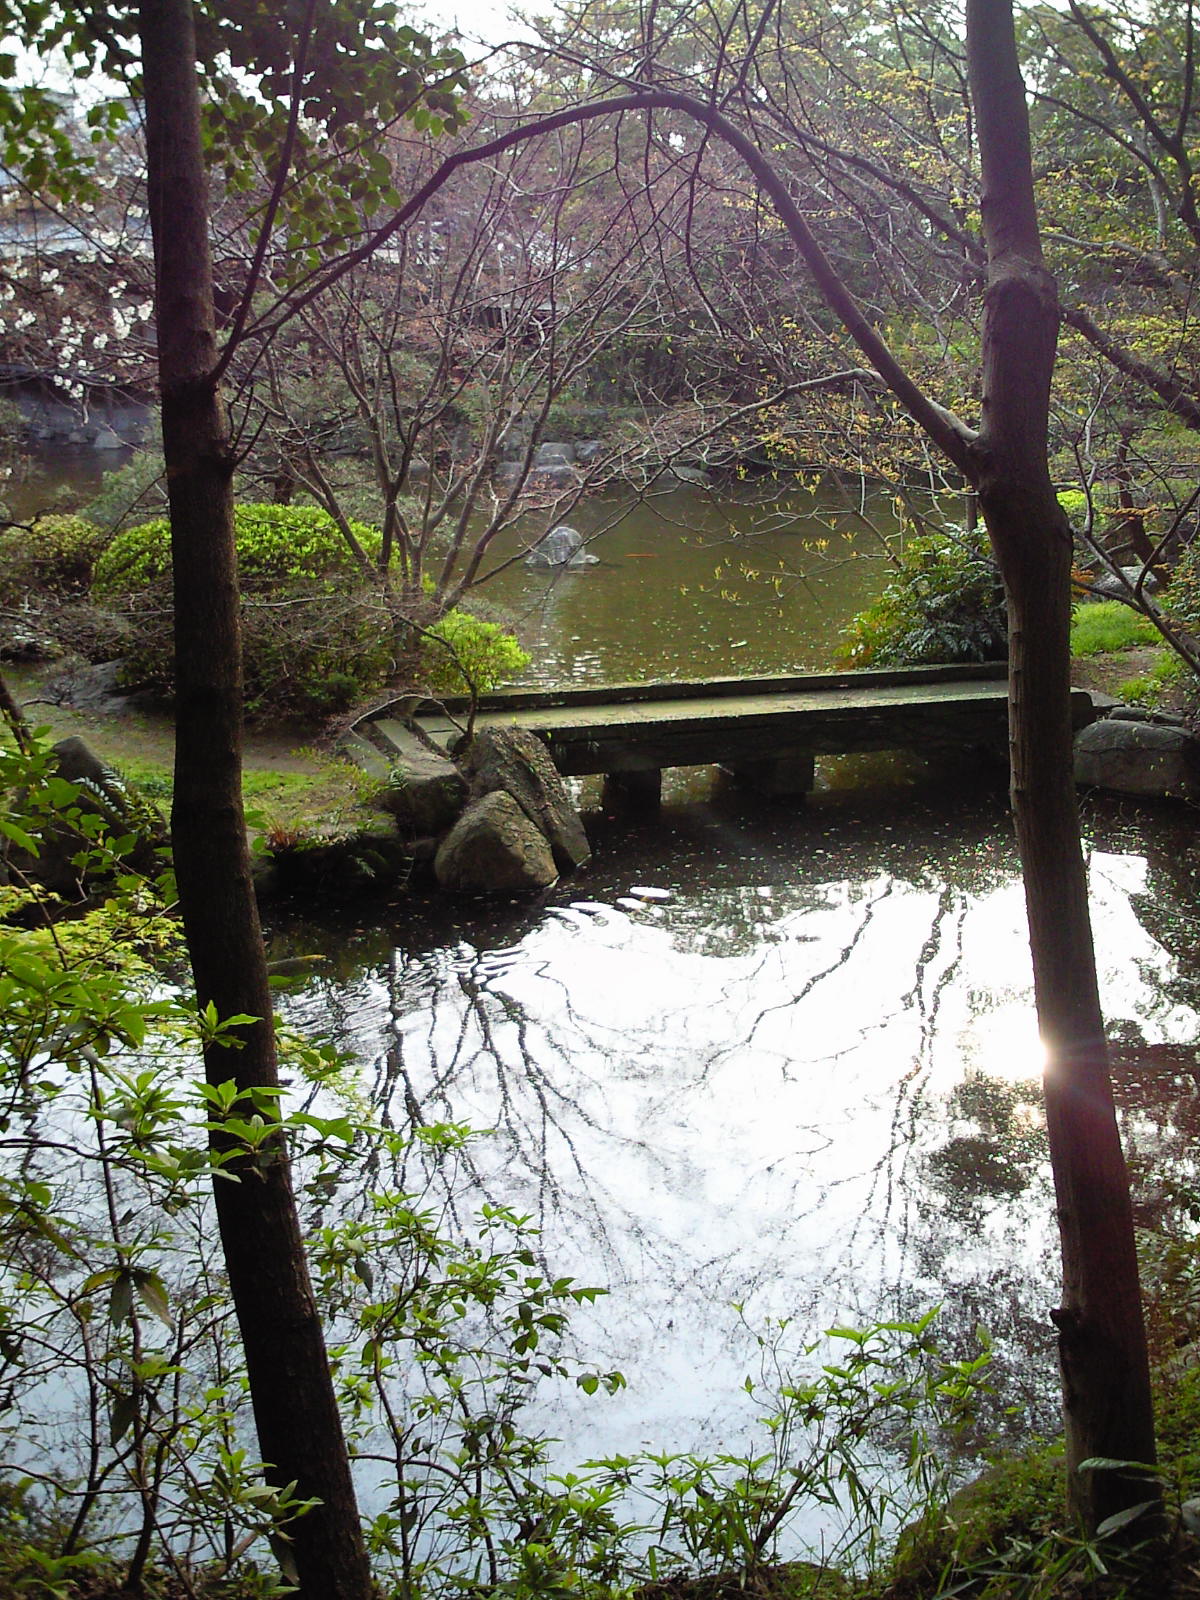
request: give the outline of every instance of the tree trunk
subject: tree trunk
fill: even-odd
[[[1146,1477],[1109,1470],[1079,1473],[1079,1463],[1091,1457],[1154,1462],[1153,1413],[1127,1172],[1117,1127],[1096,974],[1074,784],[1069,667],[1071,533],[1050,479],[1047,451],[1048,407],[1059,320],[1055,286],[1043,263],[1034,204],[1024,89],[1016,56],[1010,0],[967,0],[968,51],[983,173],[983,217],[989,264],[984,320],[982,428],[975,448],[980,503],[1004,578],[1010,619],[1010,724],[1012,801],[1024,879],[1038,1018],[1046,1051],[1045,1099],[1063,1262],[1063,1304],[1051,1315],[1059,1331],[1070,1497],[1089,1528],[1156,1492]]]
[[[240,1090],[278,1087],[265,957],[252,884],[241,798],[241,674],[239,604],[233,532],[232,454],[228,420],[213,372],[216,357],[206,179],[201,143],[192,8],[188,0],[143,0],[140,17],[150,207],[156,264],[156,310],[164,451],[169,491],[176,626],[176,761],[172,825],[179,898],[200,1008],[212,1004],[219,1018],[243,1013],[261,1020],[235,1030],[239,1049],[211,1043],[205,1049],[206,1074],[210,1083],[236,1082]],[[285,1148],[281,1136],[256,1158],[234,1158],[238,1180],[214,1184],[220,1232],[244,1349],[260,1448],[272,1479],[322,1503],[288,1528],[304,1595],[314,1600],[366,1600],[372,1586],[319,1316],[310,1285]]]

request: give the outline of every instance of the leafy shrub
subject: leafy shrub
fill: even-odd
[[[92,663],[109,662],[125,655],[131,641],[131,626],[128,618],[109,609],[93,605],[85,599],[71,598],[42,612],[41,622],[61,650],[68,656]]]
[[[244,588],[307,580],[318,580],[355,570],[354,559],[338,527],[328,514],[318,508],[269,504],[249,504],[236,506],[236,541],[241,582]],[[170,533],[167,518],[160,518],[117,533],[96,569],[95,592],[98,598],[130,596],[151,582],[170,574]],[[371,555],[379,548],[379,533],[363,524],[351,523],[351,530]]]
[[[484,620],[457,607],[429,629],[420,646],[418,671],[429,693],[439,696],[459,695],[472,692],[484,693],[517,675],[531,660],[515,638],[493,622]]]
[[[378,601],[346,577],[354,571],[353,557],[334,521],[318,508],[251,504],[235,508],[235,529],[242,593],[242,619],[246,705],[251,714],[321,716],[342,710],[361,694],[385,681],[391,664],[390,632]],[[126,655],[125,680],[167,694],[172,688],[173,656],[170,585],[170,529],[166,517],[118,532],[97,566],[93,594],[102,601],[124,604],[131,617],[134,635]],[[378,549],[378,534],[364,525],[353,525],[355,533],[369,550]]]
[[[13,527],[0,534],[0,602],[13,605],[33,594],[59,597],[86,592],[92,577],[93,566],[103,550],[109,535],[94,523],[78,515],[46,515],[37,519],[31,527]]]
[[[338,526],[319,508],[251,504],[236,507],[236,536],[242,592],[242,625],[246,703],[249,713],[319,717],[337,713],[388,681],[396,666],[394,625],[380,594],[364,583]],[[126,653],[126,681],[169,695],[172,687],[173,655],[169,569],[169,525],[163,518],[117,534],[98,566],[93,593],[101,600],[126,606],[134,634]],[[431,629],[450,649],[424,638],[418,650],[417,670],[434,694],[462,693],[466,685],[455,656],[479,689],[486,689],[520,669],[527,659],[514,640],[495,625],[455,610]],[[369,554],[378,551],[379,533],[364,524],[350,525]]]
[[[1084,601],[1074,606],[1070,642],[1072,655],[1082,657],[1123,650],[1136,645],[1158,642],[1160,636],[1150,620],[1119,601]]]
[[[382,610],[375,597],[329,583],[293,583],[266,594],[245,589],[242,596],[243,671],[246,708],[251,716],[321,717],[344,710],[360,696],[387,681],[392,663],[390,634]],[[125,653],[124,683],[169,696],[173,689],[173,634],[169,582],[160,578],[147,585],[130,617],[133,637]]]
[[[1006,652],[1007,622],[1001,578],[982,534],[959,532],[912,538],[904,548],[896,575],[877,600],[854,618],[844,633],[843,659],[855,667],[1002,660]]]

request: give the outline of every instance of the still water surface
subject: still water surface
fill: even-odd
[[[630,1387],[612,1399],[557,1395],[543,1418],[569,1461],[636,1448],[709,1449],[743,1440],[751,1410],[740,1384],[756,1363],[752,1333],[769,1316],[790,1316],[804,1332],[921,1311],[940,1302],[946,1343],[966,1354],[980,1322],[997,1335],[997,1427],[1054,1426],[1050,1307],[1056,1303],[1055,1253],[1022,898],[1003,795],[962,773],[884,774],[886,783],[854,789],[831,762],[826,788],[803,807],[766,807],[720,790],[683,792],[655,822],[625,829],[596,817],[597,862],[533,907],[440,909],[401,903],[333,937],[333,969],[293,1002],[297,1017],[352,1049],[376,1098],[398,1121],[456,1119],[487,1130],[471,1157],[477,1191],[534,1217],[550,1267],[612,1292],[575,1322],[589,1360],[624,1371]],[[1187,820],[1096,806],[1089,813],[1091,880],[1104,1003],[1118,1051],[1119,1086],[1144,1217],[1173,1173],[1190,1172],[1197,1119],[1194,854]],[[280,926],[280,948],[314,948],[312,929]]]
[[[980,1322],[997,1334],[997,1425],[1054,1426],[1050,1307],[1056,1300],[1055,1253],[1021,890],[1002,787],[961,764],[936,771],[884,761],[826,761],[808,803],[767,806],[692,772],[673,779],[661,817],[632,825],[590,813],[596,861],[533,905],[401,901],[361,911],[351,924],[312,926],[276,913],[273,954],[325,949],[326,972],[287,1002],[294,1017],[351,1051],[372,1094],[395,1124],[453,1119],[486,1131],[472,1147],[473,1194],[455,1197],[462,1219],[484,1195],[533,1217],[550,1268],[611,1292],[575,1319],[579,1348],[593,1364],[622,1369],[629,1387],[612,1398],[557,1391],[538,1404],[566,1462],[635,1448],[709,1449],[743,1440],[751,1412],[741,1382],[757,1363],[752,1329],[786,1315],[804,1332],[942,1306],[945,1342],[966,1352]],[[577,683],[823,668],[831,663],[842,627],[884,581],[877,540],[859,525],[815,526],[804,496],[782,505],[679,491],[640,508],[594,546],[599,566],[555,576],[509,565],[486,591],[534,651],[528,681]],[[1086,815],[1101,988],[1117,1053],[1117,1083],[1143,1220],[1150,1221],[1172,1175],[1191,1174],[1196,1135],[1200,998],[1193,831],[1189,814],[1089,802]],[[587,537],[613,519],[599,502],[572,516]]]
[[[1056,1410],[1049,1308],[1056,1303],[1056,1254],[1022,894],[1002,783],[955,763],[936,771],[889,760],[825,761],[808,804],[764,805],[695,773],[675,775],[662,816],[632,826],[591,813],[596,859],[586,873],[526,907],[398,905],[332,938],[334,970],[295,1001],[297,1015],[353,1051],[375,1096],[397,1119],[459,1120],[488,1131],[472,1154],[477,1191],[532,1216],[550,1268],[612,1291],[575,1323],[588,1359],[624,1371],[629,1388],[611,1399],[556,1393],[543,1418],[567,1462],[638,1448],[712,1449],[745,1441],[752,1411],[741,1382],[757,1366],[753,1330],[782,1315],[808,1335],[834,1324],[916,1314],[940,1302],[944,1342],[966,1355],[981,1323],[996,1335],[997,1429],[1053,1428]],[[883,573],[871,535],[841,528],[821,550],[774,514],[686,492],[644,509],[595,546],[602,565],[553,579],[512,566],[495,585],[535,652],[531,681],[615,681],[829,666],[844,622],[879,589]],[[1093,800],[1087,810],[1093,907],[1104,1003],[1117,1050],[1118,1091],[1145,1221],[1175,1171],[1190,1172],[1196,1126],[1200,1014],[1191,818],[1169,810],[1134,812]],[[313,948],[313,930],[279,927],[280,948]],[[727,521],[747,520],[758,538],[730,546]]]
[[[896,531],[890,506],[878,497],[863,504],[868,522],[855,517],[844,496],[832,489],[817,493],[787,490],[760,479],[733,493],[711,494],[685,487],[631,506],[598,498],[580,505],[568,516],[599,562],[580,571],[537,572],[518,563],[502,568],[478,590],[517,630],[533,657],[525,680],[539,684],[634,681],[827,668],[833,665],[847,621],[877,595],[887,572],[880,535]],[[542,530],[522,528],[526,541]]]

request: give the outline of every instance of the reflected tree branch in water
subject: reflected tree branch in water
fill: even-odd
[[[920,1018],[920,1042],[911,1068],[901,1079],[893,1117],[891,1148],[880,1163],[879,1171],[887,1176],[882,1216],[890,1221],[893,1215],[897,1174],[895,1157],[899,1152],[901,1173],[908,1174],[917,1145],[917,1131],[924,1104],[924,1092],[934,1052],[938,1018],[947,988],[960,969],[967,907],[966,897],[949,886],[942,886],[932,927],[918,955],[912,988],[902,998],[902,1004],[909,1002]],[[925,1000],[925,976],[947,942],[945,924],[951,923],[952,953],[935,978],[931,995]],[[909,1206],[901,1206],[899,1218],[899,1245],[902,1256],[907,1250],[910,1220]],[[907,1105],[907,1126],[902,1128],[902,1116]]]
[[[862,916],[850,939],[843,944],[825,966],[805,979],[798,990],[776,1002],[762,1007],[757,1014],[745,1038],[714,1053],[709,1062],[710,1067],[729,1057],[734,1051],[752,1047],[760,1031],[772,1017],[793,1011],[802,1003],[829,977],[845,968],[866,936],[880,904],[891,897],[894,886],[889,878],[875,894],[863,903]],[[839,885],[849,904],[849,883]]]

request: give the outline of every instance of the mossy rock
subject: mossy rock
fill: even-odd
[[[749,1571],[744,1569],[705,1576],[694,1576],[683,1573],[643,1587],[635,1592],[634,1600],[850,1600],[857,1590],[838,1569],[818,1563],[799,1560],[761,1565]]]
[[[1028,1455],[1000,1458],[954,1495],[947,1504],[902,1530],[885,1591],[891,1600],[914,1599],[936,1592],[940,1579],[952,1567],[967,1568],[1007,1549],[1014,1537],[1039,1541],[1066,1520],[1066,1479],[1062,1444],[1057,1443],[1032,1450]]]
[[[407,883],[412,869],[412,851],[389,820],[381,820],[334,839],[302,835],[277,842],[261,859],[254,875],[259,892],[272,894],[313,893],[341,899],[358,894],[384,890]]]

